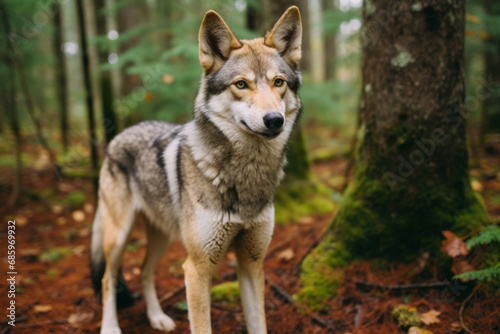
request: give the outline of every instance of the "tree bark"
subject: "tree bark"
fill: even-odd
[[[7,205],[10,208],[15,206],[19,198],[19,195],[21,191],[22,171],[22,161],[21,157],[22,149],[22,139],[19,122],[16,98],[15,97],[16,93],[15,88],[15,70],[14,63],[8,55],[8,62],[8,86],[6,94],[7,97],[6,104],[10,110],[10,126],[15,138],[15,160],[16,162],[15,175],[13,179],[13,183],[11,197]]]
[[[101,96],[102,124],[104,132],[104,136],[107,144],[111,141],[118,131],[118,125],[113,105],[114,95],[113,97],[112,78],[112,74],[110,70],[105,70],[99,72],[99,77]],[[108,31],[107,26],[106,15],[102,13],[102,10],[106,9],[106,0],[97,0],[95,3],[96,12],[95,17],[96,15],[97,34],[101,36],[106,36]],[[99,56],[99,63],[104,64],[108,62],[108,52],[101,49],[98,50]]]
[[[324,53],[325,51],[325,79],[327,80],[335,77],[335,56],[336,50],[335,45],[336,47],[336,37],[334,32],[325,32]],[[335,11],[335,5],[334,0],[322,0],[322,6],[324,11]]]
[[[127,3],[125,7],[118,13],[118,23],[119,33],[122,34],[130,29],[146,22],[149,12],[147,6],[146,1],[142,0],[141,1],[131,2]],[[121,88],[120,97],[127,96],[133,92],[135,88],[139,87],[141,84],[140,78],[136,75],[130,75],[126,73],[130,64],[124,64],[121,68]],[[127,115],[119,115],[124,121],[123,127],[126,127],[135,124],[141,120],[140,114],[129,114]],[[139,37],[133,37],[120,45],[120,53],[123,53],[135,46],[139,41]]]
[[[11,130],[14,134],[15,140],[15,160],[16,164],[13,181],[11,196],[7,205],[8,209],[14,207],[18,201],[21,190],[22,172],[22,161],[21,157],[22,149],[22,138],[20,129],[17,105],[16,96],[15,69],[15,63],[9,51],[10,48],[8,40],[6,38],[6,51],[5,55],[7,66],[7,74],[6,81],[7,81],[5,93],[5,101],[4,105],[6,106],[8,119]],[[4,11],[3,5],[3,0],[0,0],[0,10]],[[7,14],[2,17],[5,21],[7,18]],[[8,27],[6,29],[10,30]]]
[[[63,46],[63,32],[62,19],[61,6],[58,2],[54,2],[53,7],[55,31],[54,40],[54,51],[57,60],[57,64],[54,69],[57,83],[57,92],[60,110],[60,122],[61,140],[64,152],[68,152],[69,140],[68,100],[67,102],[68,94],[66,68],[66,58],[62,48]]]
[[[411,261],[426,250],[434,256],[439,256],[443,230],[451,230],[460,236],[488,222],[488,217],[480,197],[472,191],[469,180],[465,122],[469,115],[464,103],[464,2],[459,0],[446,1],[432,0],[415,5],[413,1],[372,0],[364,3],[363,12],[365,34],[362,40],[364,45],[362,74],[363,84],[360,137],[353,183],[347,188],[337,213],[320,244],[304,261],[302,279],[304,285],[303,296],[308,303],[318,306],[319,301],[331,295],[336,282],[315,273],[322,268],[333,268],[355,259],[383,258],[387,260]]]
[[[485,137],[488,132],[498,132],[500,129],[500,88],[496,86],[488,88],[492,90],[489,97],[484,100],[481,113],[480,138],[480,144],[485,145]],[[491,37],[487,42],[492,48],[492,50],[486,50],[484,57],[485,57],[485,81],[499,83],[500,81],[500,34],[495,29],[498,22],[492,23],[492,22],[486,25]],[[485,0],[484,3],[485,10],[487,14],[496,17],[500,16],[500,4],[491,0]]]
[[[85,25],[85,15],[82,0],[77,0],[77,11],[79,32],[80,36],[81,50],[82,65],[86,98],[87,113],[89,136],[89,144],[91,156],[91,167],[93,178],[94,192],[97,193],[98,187],[98,180],[97,176],[98,168],[97,140],[95,135],[96,131],[95,126],[95,117],[92,86],[90,69],[88,48]]]

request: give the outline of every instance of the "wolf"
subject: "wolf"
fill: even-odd
[[[137,214],[141,214],[146,221],[147,253],[142,269],[141,278],[149,322],[154,329],[168,331],[175,330],[175,322],[162,311],[155,289],[154,269],[174,238],[180,238],[189,255],[183,265],[191,333],[211,333],[210,304],[210,288],[213,269],[229,249],[234,249],[237,257],[237,272],[244,315],[249,333],[267,333],[264,306],[264,283],[263,262],[274,228],[274,194],[283,176],[288,141],[303,109],[298,93],[302,81],[298,63],[301,57],[302,24],[298,7],[291,6],[264,37],[248,40],[237,39],[218,13],[209,10],[204,17],[199,32],[199,57],[203,72],[193,111],[193,120],[183,126],[157,121],[145,121],[126,129],[114,138],[108,146],[100,173],[98,200],[91,241],[91,274],[96,292],[101,294],[103,309],[101,333],[120,334],[116,308],[129,303],[132,299],[120,274],[123,252]]]

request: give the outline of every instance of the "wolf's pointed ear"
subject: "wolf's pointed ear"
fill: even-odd
[[[301,18],[299,10],[297,6],[290,6],[287,10],[276,23],[271,31],[267,33],[264,40],[264,44],[277,49],[286,62],[293,66],[297,65],[301,57],[302,29]]]
[[[242,47],[242,45],[234,35],[219,14],[214,11],[210,10],[205,15],[200,28],[199,35],[199,52],[200,62],[206,72],[209,70],[214,71],[221,67],[224,62],[228,59],[232,50]]]

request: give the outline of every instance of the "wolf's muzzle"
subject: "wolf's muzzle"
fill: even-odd
[[[274,132],[275,132],[281,129],[284,123],[284,117],[278,112],[274,111],[265,115],[263,119],[264,121],[265,126],[270,130]]]

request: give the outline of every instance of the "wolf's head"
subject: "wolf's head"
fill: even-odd
[[[236,38],[222,18],[214,11],[207,12],[202,22],[199,34],[199,46],[200,62],[204,71],[199,93],[196,100],[195,113],[200,113],[218,127],[226,136],[240,138],[241,132],[272,140],[283,132],[290,132],[301,106],[297,92],[301,82],[301,76],[297,66],[301,56],[301,42],[302,30],[300,13],[297,7],[292,6],[282,16],[264,38],[258,38],[251,40],[240,40]]]

